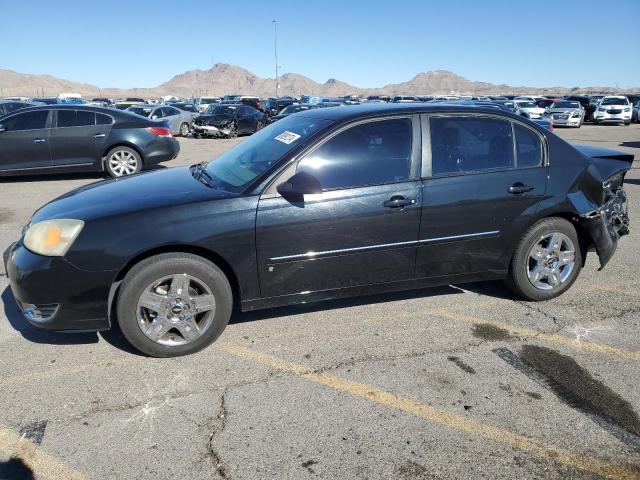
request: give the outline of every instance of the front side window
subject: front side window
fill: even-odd
[[[60,128],[72,127],[89,126],[95,125],[95,113],[88,111],[64,110],[59,110],[57,113],[57,127]]]
[[[339,189],[400,182],[408,180],[410,176],[410,171],[412,144],[412,120],[405,118],[370,122],[352,127],[338,134],[300,161],[297,170],[306,172],[318,179],[324,190]]]
[[[495,118],[475,116],[464,117],[444,116],[430,118],[432,158],[432,175],[451,174],[513,167],[514,161],[512,130],[510,121]]]
[[[518,168],[523,168],[540,166],[542,164],[543,152],[543,147],[540,137],[530,129],[514,123],[515,136],[516,140],[517,162]]]
[[[19,131],[30,130],[45,129],[48,113],[46,109],[37,111],[18,114],[2,122],[7,131]]]

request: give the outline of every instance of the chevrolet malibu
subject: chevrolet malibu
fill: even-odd
[[[552,103],[544,112],[543,119],[552,122],[554,126],[570,126],[580,128],[584,120],[585,112],[578,101],[566,101],[560,100]]]
[[[70,192],[37,210],[18,241],[6,249],[4,260],[14,297],[28,321],[41,328],[75,331],[106,330],[117,322],[129,342],[148,355],[164,357],[193,353],[215,341],[225,328],[234,309],[249,310],[378,292],[502,278],[519,297],[534,301],[551,299],[567,291],[578,277],[588,251],[595,250],[603,268],[615,252],[619,238],[629,231],[623,180],[634,156],[595,147],[576,148],[522,116],[483,107],[415,103],[411,104],[368,104],[341,109],[316,109],[292,115],[266,127],[214,161],[191,166],[103,181]]]

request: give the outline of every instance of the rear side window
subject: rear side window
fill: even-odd
[[[99,113],[96,113],[96,124],[99,125],[108,125],[113,123],[113,122],[112,118],[108,115],[103,114]]]
[[[432,157],[432,175],[459,173],[488,170],[503,168],[512,168],[514,164],[514,154],[512,132],[510,121],[495,118],[481,117],[463,117],[447,116],[430,118]]]
[[[171,116],[180,114],[180,111],[172,107],[166,107],[163,109],[164,111],[165,116]]]
[[[72,127],[91,126],[95,125],[95,113],[88,111],[62,110],[58,110],[57,123],[58,128]]]
[[[2,122],[7,131],[15,131],[28,130],[45,129],[48,114],[48,110],[41,110],[39,111],[29,112],[16,115]]]
[[[543,147],[540,138],[536,133],[529,129],[520,125],[514,123],[514,127],[516,140],[517,160],[517,165],[519,168],[523,168],[539,166],[542,164],[543,152]]]
[[[406,181],[409,180],[412,144],[412,123],[410,119],[393,119],[371,122],[352,127],[335,136],[302,160],[299,164],[297,170],[307,172],[318,179],[324,190],[365,186]]]

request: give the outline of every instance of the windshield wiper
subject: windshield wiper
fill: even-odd
[[[206,169],[208,162],[201,162],[193,167],[193,171],[192,174],[197,180],[211,188],[215,188],[215,181],[213,177]]]

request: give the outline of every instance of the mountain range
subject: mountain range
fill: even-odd
[[[276,80],[272,78],[262,78],[243,68],[232,65],[219,63],[207,70],[194,69],[177,75],[161,85],[151,88],[101,88],[94,85],[61,79],[48,75],[33,75],[0,69],[0,98],[8,96],[55,96],[64,92],[78,93],[86,97],[100,97],[119,98],[128,96],[154,98],[166,95],[174,95],[183,98],[206,95],[242,94],[266,97],[275,95]],[[280,75],[278,94],[295,96],[309,94],[334,97],[350,94],[371,95],[392,95],[397,94],[420,95],[470,94],[474,95],[497,94],[554,94],[559,95],[603,92],[620,93],[622,89],[606,86],[572,87],[553,87],[539,88],[472,81],[443,69],[418,74],[407,82],[386,85],[378,88],[360,88],[332,78],[323,83],[319,83],[303,75],[292,73]],[[630,92],[639,92],[640,86],[623,91]]]

